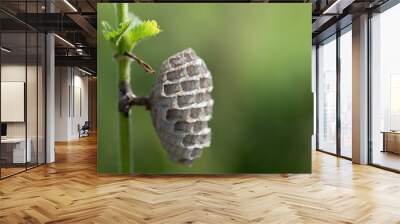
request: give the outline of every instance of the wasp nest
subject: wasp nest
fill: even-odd
[[[211,130],[208,126],[208,122],[212,116],[213,101],[211,96],[212,88],[212,77],[203,60],[197,56],[195,52],[189,48],[178,53],[170,57],[162,63],[161,68],[151,95],[151,112],[154,125],[163,146],[166,150],[171,160],[188,165],[201,156],[203,149],[210,146],[211,134]]]

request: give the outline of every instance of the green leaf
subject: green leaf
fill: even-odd
[[[131,23],[131,21],[128,21],[121,23],[117,29],[113,30],[111,26],[106,21],[102,21],[103,31],[104,38],[112,43],[115,48],[117,46],[119,41],[124,34],[128,29]]]
[[[132,28],[127,34],[128,39],[130,44],[130,49],[131,49],[140,41],[146,38],[151,37],[156,35],[161,31],[156,21],[154,20],[150,20],[152,21],[145,21]]]

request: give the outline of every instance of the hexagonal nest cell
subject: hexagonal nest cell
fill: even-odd
[[[213,88],[211,74],[204,62],[191,48],[182,51],[170,57],[162,63],[157,79],[150,98],[152,119],[157,133],[160,138],[162,144],[172,161],[189,165],[196,159],[200,158],[202,153],[203,149],[210,146],[211,138],[211,130],[207,125],[212,116],[213,101],[211,93]]]

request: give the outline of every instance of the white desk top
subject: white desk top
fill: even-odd
[[[7,138],[3,139],[2,137],[1,142],[2,143],[15,143],[13,144],[23,142],[25,141],[25,138]],[[27,139],[28,141],[30,140],[28,139]]]

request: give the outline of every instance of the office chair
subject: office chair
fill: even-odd
[[[89,121],[85,121],[85,122],[80,128],[80,125],[78,124],[79,138],[83,137],[87,137],[89,135],[89,131],[90,127]]]

